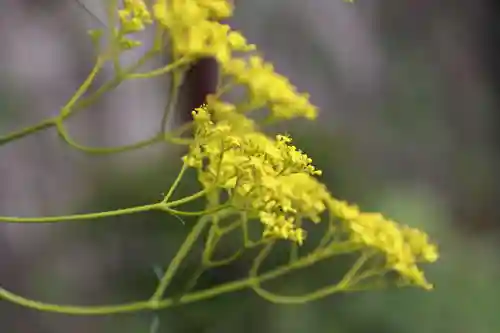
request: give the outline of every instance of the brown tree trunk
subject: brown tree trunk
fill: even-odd
[[[184,77],[183,84],[180,91],[178,107],[175,121],[182,125],[192,120],[191,111],[205,103],[207,95],[215,93],[217,83],[218,67],[216,60],[212,58],[203,58],[194,63],[187,71]]]

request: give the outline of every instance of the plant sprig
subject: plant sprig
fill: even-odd
[[[227,0],[199,1],[193,0],[187,9],[184,1],[156,0],[150,9],[143,0],[124,0],[121,8],[116,0],[108,2],[108,27],[90,33],[99,52],[103,36],[108,37],[108,47],[101,52],[88,76],[56,116],[0,137],[0,146],[53,127],[65,143],[80,152],[98,155],[120,153],[162,142],[188,146],[188,152],[183,158],[183,166],[161,202],[101,212],[41,217],[0,216],[0,223],[57,223],[81,220],[91,221],[109,217],[155,211],[160,211],[176,216],[196,216],[197,220],[168,266],[161,274],[154,292],[145,300],[117,305],[85,306],[55,304],[29,299],[0,287],[0,298],[21,306],[41,311],[77,315],[104,315],[143,311],[153,311],[203,300],[244,289],[250,289],[269,302],[294,304],[310,302],[338,292],[349,292],[385,286],[384,275],[394,270],[401,277],[400,284],[432,289],[418,264],[437,260],[438,252],[425,233],[399,224],[377,213],[362,212],[358,207],[334,198],[319,178],[321,171],[316,169],[308,156],[293,145],[290,136],[277,135],[273,138],[262,132],[249,115],[265,107],[271,111],[264,124],[295,118],[315,119],[317,108],[309,102],[309,96],[301,93],[256,52],[256,46],[248,43],[242,34],[218,21],[232,15],[233,5]],[[90,147],[75,141],[65,126],[66,120],[92,105],[105,94],[111,92],[126,80],[145,79],[167,74],[172,77],[171,92],[157,133],[145,140],[116,147]],[[218,91],[207,97],[207,103],[193,110],[193,121],[170,132],[166,132],[168,117],[177,107],[177,99],[185,70],[194,62],[202,57],[214,57],[219,65]],[[358,258],[340,281],[303,295],[281,295],[265,288],[263,284],[336,256],[357,253]],[[203,290],[194,291],[200,276],[208,270],[233,263],[247,250],[258,250],[247,277]],[[207,233],[198,269],[180,293],[169,294],[168,289],[179,268],[196,242]],[[134,34],[154,25],[154,46],[132,65],[123,68],[120,62],[120,54],[141,44]],[[284,241],[290,242],[288,263],[263,272],[263,264],[276,245]],[[188,169],[194,169],[203,189],[180,199],[172,200]],[[310,222],[327,224],[324,234],[311,252],[302,254],[299,248],[307,239],[307,229]],[[239,231],[242,237],[240,248],[226,258],[215,258],[214,254],[221,241]],[[140,67],[167,47],[172,55],[172,62],[160,68],[146,72],[139,72]],[[223,94],[242,84],[248,91],[248,98],[235,105],[224,101]],[[108,61],[114,65],[114,76],[93,91],[91,89],[103,67]],[[206,209],[199,211],[182,211],[178,207],[200,199],[206,199]],[[256,225],[261,229],[261,238],[250,240],[249,228]],[[192,138],[181,137],[189,129],[193,130]],[[155,318],[150,331],[156,331],[159,323]]]

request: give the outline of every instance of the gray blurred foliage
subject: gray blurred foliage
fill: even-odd
[[[379,210],[403,222],[426,229],[441,245],[443,258],[429,269],[429,279],[436,283],[436,291],[395,290],[336,296],[303,306],[270,305],[249,291],[160,312],[160,332],[207,332],[463,333],[500,332],[500,303],[498,235],[473,234],[462,227],[499,219],[495,202],[498,178],[492,135],[493,98],[479,54],[478,35],[485,8],[482,1],[360,1],[353,6],[340,0],[238,0],[233,26],[242,30],[300,90],[308,91],[323,113],[316,124],[297,122],[279,126],[280,130],[293,132],[297,142],[325,172],[324,178],[335,195],[354,201],[371,210]],[[110,303],[147,298],[157,281],[152,267],[166,265],[189,228],[170,216],[152,213],[81,223],[46,225],[0,225],[0,279],[3,286],[27,296],[54,302],[89,304]],[[168,188],[179,165],[179,150],[161,146],[110,157],[93,157],[71,150],[50,130],[0,148],[0,215],[40,216],[110,209],[153,202]],[[94,53],[84,31],[101,24],[73,1],[0,0],[0,128],[1,134],[55,114],[90,70]],[[136,141],[155,131],[165,99],[165,80],[129,82],[70,121],[70,130],[77,140],[94,145],[115,145]],[[154,315],[147,314],[90,318],[40,314],[0,302],[0,324],[4,332],[146,332]],[[340,269],[332,262],[281,282],[283,292],[301,292],[335,274]],[[205,275],[200,282],[205,287],[245,275],[245,262]],[[179,288],[196,266],[196,256],[192,256],[173,285]],[[99,0],[82,0],[101,21],[105,16]],[[179,194],[188,193],[197,187],[193,176]],[[230,253],[236,244],[228,242],[222,251]]]

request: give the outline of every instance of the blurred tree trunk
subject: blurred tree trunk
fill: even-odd
[[[205,103],[207,95],[215,93],[217,81],[218,69],[216,60],[212,58],[205,58],[197,61],[187,70],[182,84],[178,106],[178,113],[176,121],[182,124],[192,121],[192,116],[191,111]]]

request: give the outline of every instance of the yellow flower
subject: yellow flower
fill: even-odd
[[[266,106],[270,107],[274,117],[280,119],[289,119],[297,117],[304,117],[310,119],[314,119],[317,115],[317,108],[309,103],[309,96],[306,94],[299,94],[287,78],[275,72],[273,67],[270,63],[266,63],[260,56],[253,56],[247,61],[240,59],[233,59],[222,64],[224,73],[235,78],[238,83],[245,85],[248,89],[253,108],[258,108]]]
[[[130,38],[124,37],[122,37],[119,42],[122,49],[127,50],[137,47],[141,45],[141,42]]]
[[[354,242],[359,243],[378,250],[385,255],[387,267],[396,271],[407,281],[418,286],[428,289],[432,289],[432,285],[427,282],[423,273],[418,267],[416,263],[423,262],[433,262],[438,259],[438,254],[436,246],[430,243],[426,234],[418,230],[405,226],[400,226],[396,222],[386,219],[382,214],[376,213],[365,213],[359,212],[358,208],[354,206],[349,206],[346,202],[334,201],[331,207],[333,214],[346,221],[352,233],[351,238]]]
[[[234,8],[232,1],[224,0],[197,0],[200,6],[206,8],[209,12],[210,17],[218,20],[230,17],[233,13]]]
[[[156,19],[163,22],[163,23],[172,22],[171,18],[176,18],[173,21],[181,22],[182,21],[186,24],[201,20],[218,20],[230,17],[233,13],[233,6],[231,2],[226,0],[156,0],[153,6],[154,15]],[[162,21],[166,19],[168,21]]]
[[[123,34],[128,34],[140,31],[144,29],[146,24],[152,24],[152,18],[150,13],[146,5],[143,0],[124,0],[124,8],[118,12],[122,30]]]
[[[169,1],[165,0],[158,0],[153,9],[155,18],[163,25],[167,28],[171,28],[176,25],[181,25],[188,26],[208,19],[208,11],[192,0],[186,0],[182,1],[178,0]]]
[[[296,242],[300,245],[302,245],[305,239],[305,231],[301,228],[297,227],[294,223],[294,217],[287,217],[273,213],[269,213],[264,211],[259,214],[260,221],[264,224],[265,228],[263,233],[263,237],[276,237]]]
[[[185,156],[185,161],[192,167],[197,168],[199,180],[205,188],[218,187],[227,191],[231,197],[231,204],[260,218],[265,227],[263,235],[292,240],[298,242],[302,242],[306,233],[293,225],[297,215],[315,222],[320,222],[320,215],[326,210],[327,204],[331,198],[325,186],[313,177],[321,173],[311,165],[311,159],[292,145],[290,137],[278,135],[275,140],[258,131],[253,121],[238,113],[228,104],[212,101],[213,103],[197,109],[193,114],[196,127],[195,136],[195,143],[191,145],[189,154]]]
[[[170,28],[170,32],[172,36],[172,45],[175,51],[181,56],[186,56],[194,58],[205,57],[209,56],[215,58],[221,63],[229,61],[232,57],[232,53],[236,51],[248,51],[254,49],[254,46],[247,44],[245,38],[239,33],[231,30],[228,25],[206,20],[202,20],[189,26],[181,25],[175,25]]]
[[[247,51],[254,50],[256,46],[247,44],[245,38],[238,32],[232,31],[228,25],[217,22],[217,20],[231,16],[233,11],[233,7],[231,3],[225,0],[172,0],[168,2],[165,0],[157,0],[153,7],[154,18],[165,28],[169,31],[173,48],[181,56],[186,56],[195,58],[199,57],[212,56],[216,58],[221,62],[229,61],[232,51]]]

